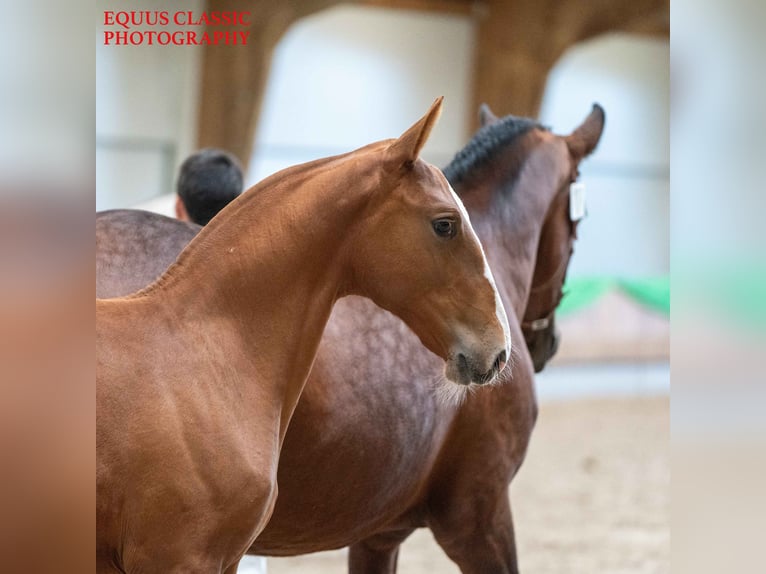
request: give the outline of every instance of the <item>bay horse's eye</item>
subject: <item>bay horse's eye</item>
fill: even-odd
[[[436,234],[441,237],[450,238],[454,237],[456,232],[456,226],[454,221],[450,219],[437,219],[432,222],[433,229]]]

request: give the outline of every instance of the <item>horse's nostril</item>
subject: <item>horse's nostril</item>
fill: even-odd
[[[507,357],[505,349],[497,355],[497,356],[493,365],[493,369],[497,372],[501,371],[504,367],[506,362]]]
[[[459,353],[457,356],[458,370],[466,375],[470,375],[471,370],[467,357],[463,353]]]

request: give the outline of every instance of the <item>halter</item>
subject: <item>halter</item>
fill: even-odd
[[[570,238],[570,257],[563,258],[559,266],[552,276],[540,285],[530,289],[529,295],[540,292],[545,290],[553,285],[557,285],[559,292],[551,309],[542,317],[534,319],[523,319],[521,326],[523,331],[530,331],[533,333],[543,330],[549,327],[554,314],[563,296],[561,288],[563,284],[563,275],[565,275],[571,255],[571,247],[573,242],[574,234]]]
[[[526,337],[528,333],[531,335],[546,329],[550,326],[556,310],[563,296],[563,286],[564,278],[573,250],[573,244],[576,237],[576,233],[577,225],[584,215],[584,188],[581,183],[577,188],[577,193],[582,194],[577,201],[583,201],[582,212],[573,217],[573,213],[570,206],[570,220],[572,224],[569,240],[569,256],[563,259],[556,270],[553,275],[541,284],[530,289],[529,296],[547,289],[553,285],[558,289],[558,293],[555,298],[553,306],[546,314],[539,318],[533,319],[524,319],[521,324],[522,331]],[[577,183],[576,179],[570,185],[570,202],[571,202],[572,187]]]

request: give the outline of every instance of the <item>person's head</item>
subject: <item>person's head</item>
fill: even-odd
[[[212,148],[205,148],[189,156],[181,166],[177,182],[176,214],[179,219],[205,225],[224,207],[243,192],[243,178],[242,171],[236,158],[223,150]]]

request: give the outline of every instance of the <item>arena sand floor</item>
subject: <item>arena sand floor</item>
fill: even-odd
[[[511,489],[515,516],[521,571],[545,574],[607,572],[611,574],[666,574],[670,569],[669,505],[670,501],[669,422],[669,398],[661,397],[618,398],[544,402],[527,459]],[[407,540],[400,555],[399,574],[450,574],[460,572],[438,547],[427,530],[420,530]],[[346,553],[342,550],[292,558],[269,559],[268,574],[341,574],[345,572]],[[241,574],[252,572],[245,561],[240,568]]]

